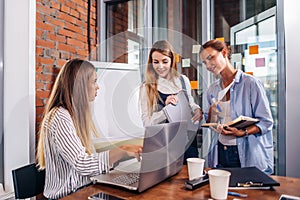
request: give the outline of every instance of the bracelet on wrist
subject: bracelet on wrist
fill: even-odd
[[[244,129],[244,137],[248,137],[249,133],[248,133],[247,129]]]

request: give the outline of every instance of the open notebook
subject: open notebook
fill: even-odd
[[[181,170],[183,163],[183,155],[185,151],[185,147],[188,141],[187,134],[187,122],[185,121],[179,122],[167,123],[145,127],[142,156],[140,162],[135,158],[121,162],[121,163],[108,173],[92,177],[91,180],[96,183],[109,184],[140,192],[141,192],[151,187],[176,174]]]

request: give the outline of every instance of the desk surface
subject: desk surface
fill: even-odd
[[[123,189],[111,186],[99,184],[92,185],[78,191],[74,193],[63,198],[62,200],[87,200],[89,195],[95,194],[101,191],[116,196],[131,200],[136,200],[140,199],[147,200],[161,199],[176,200],[184,199],[189,200],[210,199],[210,191],[209,184],[201,187],[195,190],[191,191],[185,189],[184,184],[188,177],[187,167],[183,165],[183,169],[176,175],[151,188],[140,194],[133,192],[128,191]],[[278,200],[281,194],[287,194],[296,196],[300,196],[300,178],[294,178],[279,176],[272,176],[272,178],[280,183],[280,186],[274,188],[270,190],[229,190],[247,194],[248,194],[248,198],[238,198],[241,199],[253,199],[260,200],[258,199],[267,200],[271,199],[274,200]],[[228,196],[227,200],[228,199],[235,199],[238,197]]]

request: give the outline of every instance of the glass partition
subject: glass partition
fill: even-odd
[[[144,38],[144,31],[143,27],[144,19],[144,15],[143,11],[145,3],[144,0],[133,0],[129,1],[108,1],[106,4],[106,41],[105,39],[106,47],[106,62],[129,63],[141,64],[139,53],[140,46],[143,42]]]
[[[243,55],[240,67],[243,71],[247,72],[260,79],[264,85],[266,90],[267,96],[269,100],[272,114],[274,121],[273,132],[275,152],[274,156],[275,162],[275,167],[274,171],[277,172],[278,154],[277,148],[278,144],[277,140],[278,136],[278,97],[277,54],[276,27],[276,8],[274,7],[263,12],[256,16],[238,24],[232,27],[231,28],[231,39],[230,41],[235,53],[240,53]],[[254,53],[249,49],[257,45],[258,47],[258,53]]]
[[[280,69],[280,67],[277,63],[278,57],[276,15],[276,0],[255,0],[251,1],[245,0],[235,0],[230,2],[226,1],[210,1],[210,15],[211,27],[207,25],[207,28],[211,28],[211,39],[218,38],[224,38],[224,41],[231,45],[234,53],[233,58],[236,58],[233,62],[234,66],[259,78],[264,84],[270,102],[270,106],[274,121],[273,131],[274,139],[274,157],[275,163],[274,168],[275,174],[279,174],[278,164],[279,160],[278,137],[279,132],[278,119],[283,117],[278,116],[278,103],[280,99],[285,97],[279,97],[279,90],[284,88],[279,84],[278,77],[280,77],[279,72],[285,71]],[[249,49],[254,46],[258,46],[259,53],[252,53]]]
[[[4,160],[3,156],[4,150],[4,141],[3,143],[4,138],[3,137],[4,133],[3,122],[4,124],[3,108],[3,100],[4,78],[4,1],[0,1],[0,183],[3,183],[4,179]]]
[[[201,107],[202,101],[202,95],[203,81],[201,73],[202,67],[199,63],[199,57],[197,49],[202,39],[202,0],[110,0],[106,0],[100,3],[102,6],[100,10],[106,14],[101,13],[102,18],[99,31],[105,30],[105,38],[101,34],[100,53],[101,61],[114,63],[137,64],[140,68],[142,82],[144,78],[144,73],[150,49],[153,43],[159,40],[166,39],[172,44],[178,57],[177,58],[179,72],[187,76],[190,80],[193,87],[192,93],[196,101]],[[201,138],[201,134],[199,134],[199,141]],[[199,144],[202,144],[200,140]]]

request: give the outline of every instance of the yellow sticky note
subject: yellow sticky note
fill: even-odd
[[[225,38],[224,37],[220,37],[215,39],[223,42],[225,42]]]
[[[190,81],[191,87],[191,89],[198,89],[198,81]]]
[[[175,59],[176,63],[179,63],[180,61],[180,55],[179,54],[175,54]]]
[[[252,45],[254,46],[249,46],[249,52],[250,56],[252,54],[258,54],[259,53],[259,49],[258,45]]]

